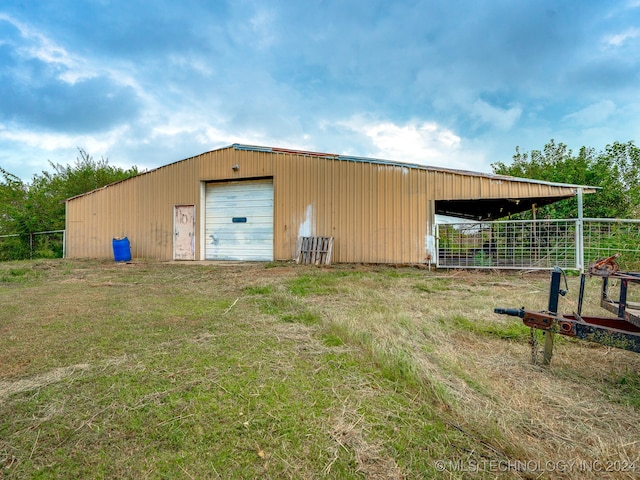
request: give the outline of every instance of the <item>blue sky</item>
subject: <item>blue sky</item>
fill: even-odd
[[[637,141],[640,130],[640,0],[519,0],[467,1],[287,0],[181,1],[95,0],[4,0],[0,5],[0,167],[26,180],[50,167],[48,163],[74,163],[78,147],[117,166],[149,169],[234,143],[242,143],[372,157],[490,173],[493,161],[510,162],[517,145],[523,152],[541,148],[552,138],[577,151],[582,145],[599,149],[615,141]]]

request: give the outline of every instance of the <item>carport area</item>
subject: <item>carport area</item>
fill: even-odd
[[[436,220],[434,231],[437,249],[437,266],[448,268],[485,268],[548,269],[558,266],[569,269],[583,270],[585,263],[585,220],[582,214],[583,193],[596,193],[596,187],[574,186],[563,196],[510,198],[486,198],[451,200],[436,200],[435,205],[436,215],[448,216],[446,222]],[[536,209],[575,196],[578,202],[578,217],[573,219],[536,219]],[[527,211],[532,211],[532,220],[508,220],[510,216]],[[598,253],[589,251],[589,257]]]

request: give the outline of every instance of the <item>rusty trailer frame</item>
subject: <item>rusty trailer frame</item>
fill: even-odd
[[[640,273],[632,272],[618,272],[618,267],[614,260],[619,254],[593,262],[589,268],[589,275],[602,277],[601,305],[604,309],[616,315],[615,317],[585,316],[581,315],[586,281],[586,273],[581,274],[580,288],[577,311],[570,314],[558,314],[558,299],[567,293],[567,289],[561,289],[561,279],[564,273],[559,267],[555,267],[551,274],[548,311],[531,311],[524,308],[495,308],[493,312],[521,318],[524,324],[534,329],[545,331],[545,345],[543,362],[550,365],[553,346],[553,334],[559,334],[604,345],[640,353],[640,303],[627,301],[629,286],[640,283]],[[619,293],[617,298],[612,297],[609,279],[619,279]]]

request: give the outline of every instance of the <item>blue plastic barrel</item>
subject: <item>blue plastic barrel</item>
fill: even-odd
[[[130,243],[127,237],[121,238],[114,238],[112,242],[113,247],[114,259],[117,262],[122,261],[126,262],[131,261],[131,252]]]

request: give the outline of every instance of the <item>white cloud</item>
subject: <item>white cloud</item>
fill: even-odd
[[[480,153],[467,151],[462,145],[462,139],[454,132],[434,122],[412,121],[400,125],[389,121],[381,121],[361,116],[356,116],[339,124],[353,132],[367,138],[370,144],[369,150],[363,154],[366,156],[417,164],[474,170],[479,164],[485,163]]]
[[[144,92],[131,73],[132,65],[127,64],[118,66],[105,67],[80,56],[75,55],[29,25],[1,12],[0,21],[4,21],[12,25],[19,31],[24,43],[15,47],[17,52],[25,58],[38,60],[44,63],[58,67],[58,73],[57,78],[72,85],[79,81],[93,78],[103,75],[108,77],[117,83],[134,88],[139,95],[143,96]],[[191,61],[192,69],[204,68],[195,61]]]
[[[563,120],[575,123],[580,126],[593,126],[603,122],[616,111],[616,106],[614,102],[610,100],[602,100],[602,101],[595,103],[573,113],[566,115]]]
[[[0,143],[3,147],[2,157],[0,161],[7,170],[19,177],[24,181],[29,182],[33,174],[43,171],[50,170],[48,162],[67,164],[72,162],[78,155],[78,148],[82,148],[90,154],[98,156],[104,155],[115,147],[121,145],[130,135],[128,127],[121,127],[100,135],[75,135],[37,132],[0,124]],[[125,169],[130,168],[134,162],[116,158],[114,162],[110,159],[110,164]],[[137,165],[143,169],[149,167],[145,165]]]
[[[179,113],[173,112],[173,117],[166,122],[150,125],[149,133],[140,139],[144,144],[159,143],[170,144],[175,141],[192,142],[195,149],[200,148],[206,150],[214,147],[225,146],[234,143],[240,143],[270,146],[281,146],[286,147],[281,140],[271,138],[261,132],[249,130],[231,130],[211,125],[216,123],[223,124],[224,118],[212,118],[196,114],[192,112],[186,113]]]
[[[606,47],[620,47],[628,41],[640,37],[640,28],[632,28],[618,34],[606,35],[602,40]]]
[[[67,50],[57,44],[30,26],[6,14],[0,13],[0,21],[4,21],[10,24],[18,30],[25,41],[25,44],[17,48],[17,51],[26,58],[39,60],[45,63],[63,67],[59,77],[63,81],[72,84],[82,79],[91,78],[95,76],[86,66],[83,60],[70,54]]]
[[[79,146],[90,152],[105,151],[118,142],[128,134],[128,126],[122,126],[118,128],[99,136],[94,134],[88,135],[73,135],[57,133],[45,133],[6,127],[0,124],[0,141],[7,141],[14,142],[40,150],[48,152],[54,152],[60,150],[71,149],[75,149]]]
[[[503,109],[493,106],[486,102],[480,99],[477,99],[472,106],[471,113],[482,121],[502,130],[509,130],[521,116],[522,110],[520,106],[515,106],[508,109]]]

